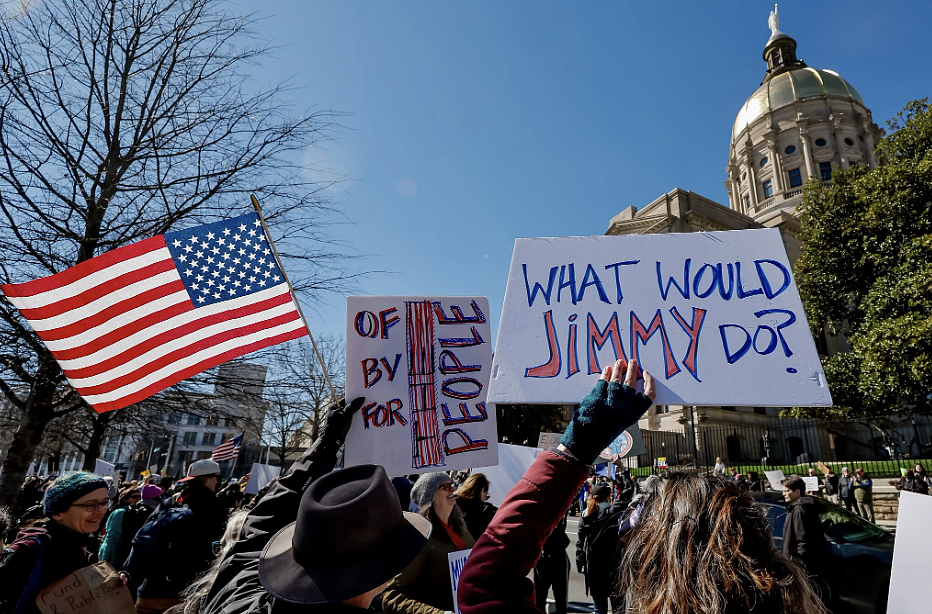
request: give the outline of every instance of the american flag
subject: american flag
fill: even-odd
[[[54,275],[30,282],[0,286],[0,290],[21,312],[58,361],[72,386],[98,413],[120,408],[144,399],[188,377],[249,352],[308,334],[257,214],[253,213],[220,222],[156,236],[109,252]]]
[[[244,437],[244,433],[224,442],[220,445],[213,449],[211,456],[211,460],[218,462],[237,458]]]

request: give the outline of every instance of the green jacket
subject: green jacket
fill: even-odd
[[[416,559],[403,571],[391,581],[382,596],[382,611],[389,614],[442,614],[446,611],[455,611],[449,569],[448,554],[458,550],[449,537],[441,522],[431,515],[432,527],[430,539]],[[475,544],[474,540],[467,530],[457,531],[469,549]]]
[[[858,478],[855,474],[853,483],[855,499],[861,502],[868,503],[872,502],[872,481],[868,474],[864,473],[863,478]]]

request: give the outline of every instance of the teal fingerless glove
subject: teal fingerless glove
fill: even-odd
[[[651,399],[644,394],[618,382],[608,382],[600,379],[593,389],[582,401],[560,441],[577,458],[585,464],[592,464],[603,450],[628,427],[636,423],[641,416],[652,404]]]

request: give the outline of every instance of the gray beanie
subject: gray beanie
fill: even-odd
[[[411,500],[420,507],[430,505],[437,490],[443,485],[448,482],[452,482],[452,480],[446,473],[440,472],[422,474],[411,489]]]

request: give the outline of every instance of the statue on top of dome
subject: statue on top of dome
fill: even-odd
[[[772,37],[779,33],[781,33],[779,27],[778,4],[775,4],[774,9],[770,14],[768,21],[768,25],[772,33]]]

